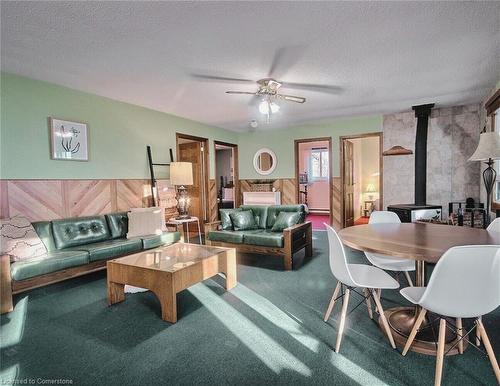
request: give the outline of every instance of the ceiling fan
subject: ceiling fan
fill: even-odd
[[[271,114],[278,112],[280,107],[277,101],[281,100],[298,103],[302,104],[306,102],[306,98],[299,96],[284,94],[279,92],[281,87],[336,95],[341,94],[344,90],[343,88],[335,85],[286,82],[277,81],[276,78],[283,76],[289,68],[293,66],[303,54],[306,48],[303,46],[287,46],[277,49],[273,57],[267,77],[256,81],[258,88],[256,92],[240,91],[226,91],[227,94],[243,94],[255,96],[251,99],[251,104],[259,100],[259,110],[262,114],[267,115],[267,120],[269,124]],[[233,84],[238,83],[255,83],[254,80],[237,77],[231,77],[212,75],[200,73],[190,73],[191,76],[201,81],[224,82]]]
[[[303,104],[306,100],[306,98],[297,96],[282,94],[278,92],[279,89],[283,84],[271,78],[265,78],[257,81],[259,87],[256,92],[236,91],[226,91],[227,94],[241,94],[252,95],[262,97],[261,101],[259,104],[259,110],[262,114],[267,115],[267,119],[269,124],[271,114],[277,113],[281,107],[276,102],[277,99],[289,101]]]

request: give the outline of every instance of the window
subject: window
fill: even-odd
[[[327,148],[313,148],[311,151],[311,155],[310,164],[311,170],[310,174],[312,178],[317,179],[327,179],[329,176],[329,154]]]

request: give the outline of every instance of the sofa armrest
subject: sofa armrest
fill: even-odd
[[[307,257],[312,256],[312,224],[310,221],[306,221],[306,222],[292,226],[283,230],[285,254],[290,255],[303,248],[305,248],[305,252]]]
[[[221,225],[221,221],[214,221],[216,222],[206,223],[204,225],[205,232],[205,236],[207,235],[209,231],[219,230],[218,229],[219,225]]]
[[[0,260],[0,313],[4,313],[9,312],[13,310],[12,293],[12,283],[10,267],[10,255],[1,255]]]
[[[283,230],[283,233],[288,233],[293,234],[297,232],[307,232],[308,230],[312,230],[312,224],[310,221],[306,221],[306,222],[299,224],[294,225]]]

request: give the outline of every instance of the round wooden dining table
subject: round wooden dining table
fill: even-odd
[[[427,263],[435,264],[450,247],[466,245],[500,245],[500,232],[490,232],[483,229],[426,223],[403,223],[399,224],[371,224],[348,227],[339,231],[339,236],[345,245],[357,250],[401,258],[415,260],[416,275],[415,286],[426,286],[425,269]],[[412,306],[410,307],[399,307],[384,310],[397,346],[404,346],[415,321],[419,307]],[[435,335],[431,315],[428,319],[426,324],[419,332],[411,348],[414,351],[425,354],[435,355],[436,351]],[[456,342],[456,335],[450,331],[446,338],[447,350],[451,348],[447,355],[453,355],[458,353],[457,347],[452,348]],[[456,277],[466,285],[468,277]],[[470,259],[480,259],[482,256],[471,256]]]

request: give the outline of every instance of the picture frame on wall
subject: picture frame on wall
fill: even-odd
[[[51,159],[56,160],[88,161],[88,127],[86,123],[66,120],[53,117],[49,117],[50,139],[50,147]]]

